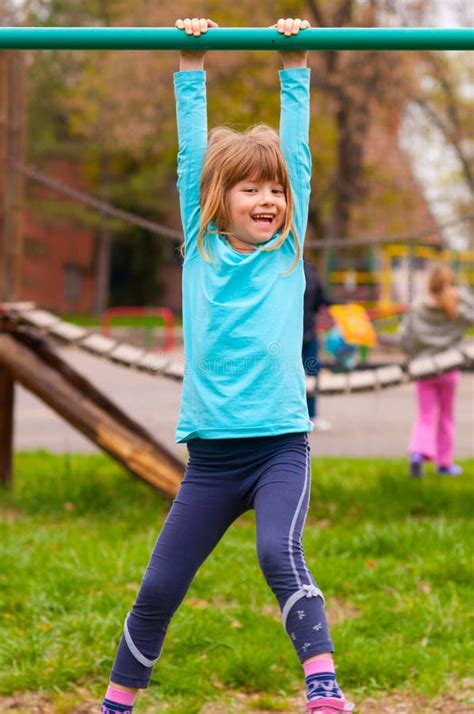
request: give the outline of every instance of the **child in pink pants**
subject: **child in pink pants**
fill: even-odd
[[[440,352],[458,347],[467,328],[474,324],[474,297],[468,292],[455,287],[452,272],[447,266],[440,265],[433,268],[428,277],[428,293],[424,300],[413,305],[406,314],[401,324],[401,346],[410,358],[432,356]],[[459,380],[459,370],[454,370],[444,374],[417,381],[418,415],[413,429],[409,448],[410,456],[410,474],[414,477],[423,477],[423,461],[430,460],[436,463],[438,475],[457,476],[462,473],[462,468],[453,463],[454,423],[454,410],[456,387]]]
[[[416,382],[418,402],[418,414],[412,432],[409,450],[411,457],[411,470],[413,476],[422,476],[422,464],[424,460],[430,460],[438,464],[438,472],[445,475],[459,475],[462,470],[460,466],[453,464],[454,426],[454,409],[456,388],[459,380],[459,370],[454,370],[447,373]]]

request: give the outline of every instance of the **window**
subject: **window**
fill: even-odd
[[[82,283],[83,277],[82,272],[82,268],[76,264],[68,263],[64,265],[64,293],[66,301],[73,303],[79,302],[82,292]]]

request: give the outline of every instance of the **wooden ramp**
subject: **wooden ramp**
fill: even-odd
[[[15,331],[10,333],[0,331],[0,426],[0,476],[5,484],[10,481],[12,472],[11,457],[13,434],[13,382],[17,381],[37,396],[85,436],[124,466],[133,474],[168,496],[176,496],[184,471],[184,463],[158,442],[141,426],[133,420],[106,396],[62,359],[45,338],[28,332]]]

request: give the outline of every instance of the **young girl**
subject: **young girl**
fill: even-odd
[[[404,350],[410,358],[429,356],[451,348],[457,347],[461,341],[466,328],[474,324],[474,302],[470,294],[455,287],[452,272],[448,267],[441,265],[433,268],[428,277],[428,298],[417,304],[407,312],[401,326],[401,343]],[[416,478],[423,477],[423,461],[432,460],[436,462],[438,474],[442,476],[459,476],[462,472],[462,467],[453,463],[454,419],[454,408],[456,387],[459,379],[459,370],[453,370],[441,375],[417,381],[418,415],[413,429],[409,448],[410,456],[410,475]]]
[[[176,441],[188,443],[189,459],[183,483],[159,536],[133,608],[128,615],[101,713],[131,712],[137,689],[146,688],[160,653],[170,619],[184,597],[197,570],[233,522],[248,509],[255,509],[259,563],[281,607],[283,624],[305,669],[309,713],[325,714],[352,711],[337,684],[322,594],[306,565],[300,541],[309,501],[310,461],[307,433],[311,428],[306,405],[304,376],[301,357],[304,280],[301,243],[305,234],[310,187],[311,160],[308,144],[309,106],[309,73],[304,52],[282,52],[280,137],[267,126],[258,125],[241,134],[224,127],[213,130],[207,147],[207,130],[204,52],[181,52],[179,72],[175,76],[179,146],[178,185],[185,242],[183,277],[183,315],[186,367]],[[205,19],[178,20],[175,26],[196,37],[217,24]],[[309,26],[308,21],[280,20],[275,27],[288,37]]]

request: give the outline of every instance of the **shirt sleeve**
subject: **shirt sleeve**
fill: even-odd
[[[200,70],[176,72],[174,78],[179,149],[177,161],[178,167],[177,171],[178,175],[177,185],[179,193],[181,218],[184,233],[186,252],[188,256],[195,246],[200,224],[200,179],[207,146],[207,114],[206,91],[206,73]]]
[[[294,222],[299,242],[303,245],[308,219],[308,211],[311,186],[311,170],[312,164],[309,143],[310,86],[310,68],[280,70],[281,94],[280,139],[282,151],[288,167],[294,202]]]
[[[474,295],[465,289],[461,288],[459,291],[459,297],[458,316],[461,321],[464,328],[468,328],[474,326]]]

